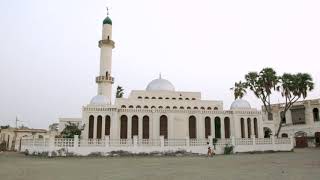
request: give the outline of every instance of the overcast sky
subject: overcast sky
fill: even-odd
[[[47,128],[50,123],[57,122],[59,117],[81,117],[81,109],[96,93],[95,77],[99,70],[99,49],[97,45],[101,37],[102,22],[106,15],[106,5],[110,6],[113,23],[113,38],[116,43],[116,47],[113,52],[113,75],[115,79],[114,90],[118,84],[124,87],[126,97],[133,90],[145,89],[148,83],[162,73],[162,77],[171,81],[177,90],[186,91],[201,91],[203,99],[222,100],[227,110],[234,98],[229,88],[237,81],[243,79],[243,75],[249,71],[256,71],[266,67],[272,67],[280,73],[287,72],[309,72],[313,77],[317,87],[307,98],[319,98],[320,65],[320,0],[240,0],[114,0],[110,1],[102,0],[0,0],[0,123],[13,125],[16,115],[27,126],[37,128]],[[260,102],[250,94],[245,97],[255,107],[260,108]],[[278,102],[282,98],[274,97],[272,102]]]

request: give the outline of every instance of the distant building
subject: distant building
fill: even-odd
[[[280,136],[283,137],[293,136],[297,138],[296,139],[297,146],[306,146],[306,140],[310,141],[309,142],[309,146],[314,146],[315,144],[320,145],[320,120],[319,115],[320,103],[320,99],[315,99],[311,100],[307,100],[296,102],[289,111],[285,114],[285,118],[281,118],[281,113],[283,113],[284,105],[283,103],[277,104],[272,104],[272,114],[268,117],[264,116],[264,131],[271,131],[274,135],[279,127],[279,123],[282,122],[282,127],[280,132]]]
[[[25,137],[44,138],[48,131],[44,129],[29,129],[25,128],[21,129],[17,128],[9,128],[5,129],[0,129],[0,143],[4,141],[6,142],[7,150],[19,150],[19,149],[21,145],[21,138],[24,137]]]

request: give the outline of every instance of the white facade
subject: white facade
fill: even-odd
[[[223,110],[223,101],[207,100],[202,100],[200,92],[192,92],[176,91],[174,85],[169,81],[160,77],[152,81],[147,85],[146,90],[135,90],[131,92],[128,98],[117,98],[114,103],[111,103],[111,91],[114,80],[111,75],[112,69],[112,50],[114,47],[114,42],[112,39],[112,24],[111,20],[108,16],[103,23],[102,38],[99,42],[99,46],[101,50],[100,67],[100,72],[96,80],[98,84],[98,91],[97,96],[93,97],[90,103],[82,108],[82,120],[85,127],[81,138],[98,139],[103,139],[106,134],[112,139],[130,139],[137,135],[139,139],[159,139],[162,134],[166,139],[197,138],[208,138],[209,135],[215,138],[223,139],[233,137],[240,138],[263,137],[262,112],[252,108],[246,100],[238,100],[233,103],[230,110]]]

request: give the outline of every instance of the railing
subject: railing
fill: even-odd
[[[138,139],[138,143],[137,141],[138,146],[161,146],[161,142],[160,139]]]
[[[272,144],[272,139],[270,138],[257,138],[256,140],[255,138],[255,143],[258,145]]]
[[[235,145],[253,145],[253,139],[251,138],[236,138],[235,141]]]
[[[190,139],[190,146],[208,146],[207,142],[208,143],[209,143],[208,139]]]
[[[181,146],[187,146],[187,140],[185,139],[165,139],[164,142],[164,146],[170,146],[174,147]]]
[[[74,147],[74,139],[72,138],[55,138],[55,139],[54,143],[55,147]]]

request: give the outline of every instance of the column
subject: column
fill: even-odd
[[[143,130],[142,132],[143,128],[143,116],[138,116],[139,120],[138,118],[138,139],[142,139],[143,135]]]
[[[94,119],[93,128],[94,126],[93,130],[94,128],[93,135],[93,139],[96,139],[97,137],[97,116],[95,116]]]
[[[211,134],[212,138],[215,138],[215,122],[214,118],[210,117],[211,121]]]
[[[224,119],[226,117],[224,117],[222,118],[221,119],[221,139],[225,139],[225,130]]]
[[[126,117],[128,117],[128,121],[127,126],[128,124],[127,131],[127,139],[133,139],[131,138],[132,134],[131,135],[132,131],[132,115],[131,114]]]

